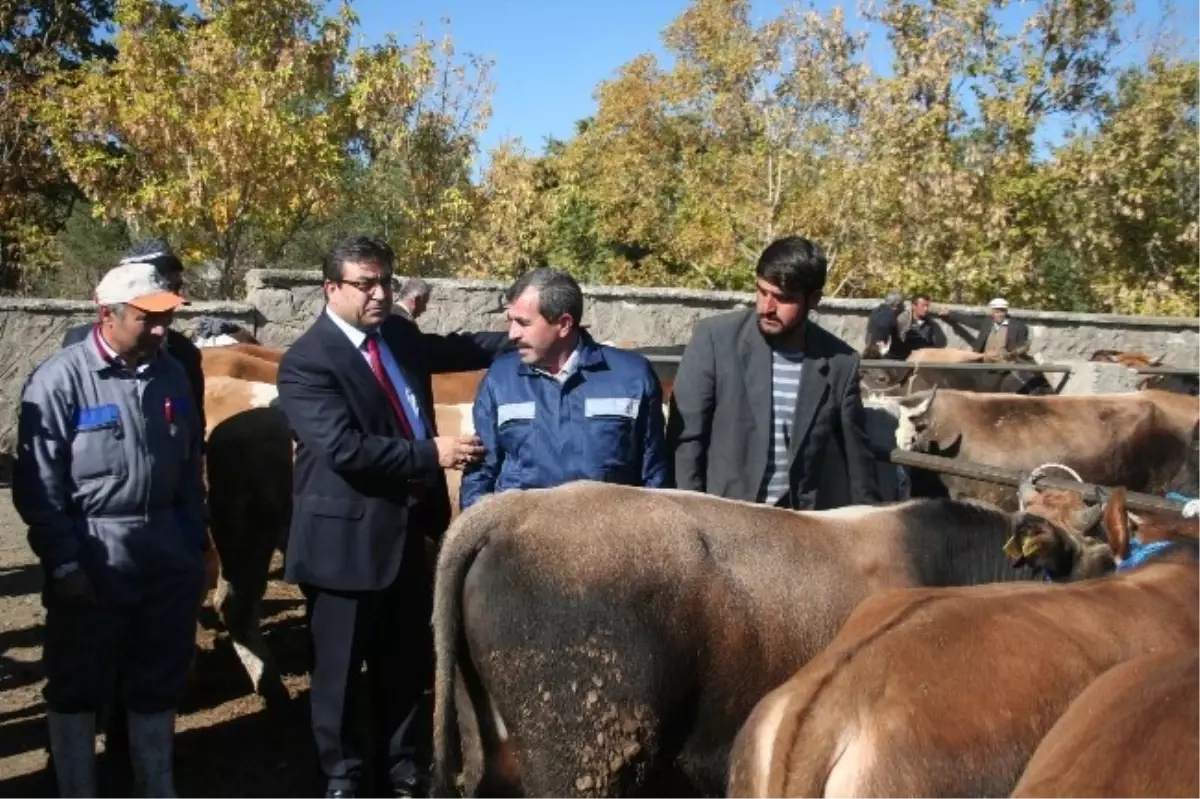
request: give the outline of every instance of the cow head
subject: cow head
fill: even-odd
[[[906,450],[953,456],[961,442],[962,434],[952,420],[936,413],[937,386],[932,391],[913,394],[899,400],[899,421],[896,433],[897,448]]]
[[[1018,496],[1021,506],[1026,512],[1050,521],[1084,536],[1103,537],[1103,533],[1099,528],[1105,508],[1104,498],[1097,489],[1086,493],[1069,490],[1047,489],[1039,487],[1043,475],[1039,473],[1024,478],[1018,487]]]
[[[1111,573],[1117,568],[1114,553],[1108,541],[1085,535],[1037,515],[1021,512],[1016,515],[1013,534],[1003,547],[1013,568],[1028,566],[1055,582],[1070,582],[1098,577]],[[1124,512],[1122,503],[1120,513]]]
[[[1068,491],[1045,491],[1029,497],[1026,510],[1018,514],[1013,535],[1004,546],[1013,567],[1027,565],[1056,581],[1069,582],[1102,576],[1115,570],[1119,562],[1129,556],[1132,537],[1137,520],[1126,511],[1126,490],[1121,486],[1106,495],[1102,490],[1086,495]]]

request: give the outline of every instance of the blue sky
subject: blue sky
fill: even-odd
[[[406,0],[354,0],[353,5],[361,20],[360,31],[367,43],[375,42],[388,31],[396,33],[401,41],[410,41],[415,27],[423,22],[426,36],[438,36],[447,29],[441,19],[449,18],[449,31],[459,52],[472,52],[492,58],[495,89],[491,122],[481,141],[481,156],[506,137],[520,137],[527,148],[540,153],[547,136],[570,137],[575,121],[595,112],[594,90],[601,81],[613,77],[620,65],[647,51],[662,57],[661,31],[689,5],[685,0]],[[1200,16],[1196,0],[1181,0],[1173,9],[1173,26],[1194,53]],[[1125,34],[1139,27],[1149,35],[1161,29],[1163,0],[1139,0]],[[788,0],[752,0],[756,23],[777,15]],[[887,43],[873,40],[869,51],[876,68],[886,67]],[[1032,4],[1014,4],[1005,16],[1015,25],[1028,14]],[[832,0],[814,0],[819,11],[831,9]],[[1137,51],[1129,51],[1121,60],[1139,57]]]

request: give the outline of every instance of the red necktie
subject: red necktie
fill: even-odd
[[[378,334],[369,334],[366,340],[367,350],[372,371],[386,394],[400,423],[404,436],[413,439],[413,431],[395,388],[388,376],[382,362],[378,341]]]

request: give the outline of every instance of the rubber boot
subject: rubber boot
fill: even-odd
[[[173,770],[173,743],[175,716],[173,711],[148,714],[129,712],[128,723],[130,747],[137,795],[145,797],[176,797]]]
[[[60,797],[97,797],[95,741],[95,713],[75,713],[71,714],[47,712],[51,749]]]

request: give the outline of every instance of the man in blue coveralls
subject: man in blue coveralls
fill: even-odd
[[[581,479],[660,488],[665,482],[664,423],[661,386],[647,359],[638,353],[601,345],[580,328],[583,309],[582,291],[573,277],[557,269],[536,269],[523,275],[507,292],[509,335],[517,350],[496,359],[479,385],[473,411],[475,430],[487,450],[481,464],[464,472],[459,499],[463,510],[490,493],[513,489],[550,487]]]
[[[12,487],[14,505],[28,527],[28,539],[46,574],[43,603],[47,610],[43,659],[51,750],[61,796],[96,796],[95,716],[109,697],[117,672],[121,671],[135,781],[140,795],[174,796],[172,761],[175,709],[183,694],[195,644],[195,615],[205,587],[204,552],[207,543],[200,450],[203,433],[186,373],[176,360],[162,353],[164,337],[182,298],[167,285],[153,263],[132,262],[108,271],[95,290],[101,318],[88,337],[53,354],[32,373],[22,395]]]

